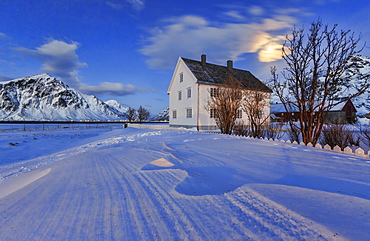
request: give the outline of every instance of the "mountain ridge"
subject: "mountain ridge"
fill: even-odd
[[[84,94],[70,87],[61,81],[47,74],[43,74],[33,75],[6,81],[0,82],[0,120],[5,121],[59,121],[72,120],[76,121],[81,120],[117,120],[126,118],[126,113],[122,113],[113,106],[108,105],[96,97],[91,95]]]

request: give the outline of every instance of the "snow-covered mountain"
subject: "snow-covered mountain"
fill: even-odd
[[[121,104],[115,100],[107,100],[109,101],[105,101],[105,104],[109,105],[111,107],[116,109],[121,115],[125,115],[125,117],[127,112],[129,108],[130,107],[126,107]]]
[[[40,74],[12,80],[4,82],[0,82],[0,120],[4,121],[19,120],[45,121],[58,120],[112,120],[125,119],[126,115],[115,108],[108,105],[92,95],[85,95],[70,87],[61,81],[47,74]]]
[[[169,119],[169,107],[165,107],[159,114],[152,118],[152,120],[161,121],[168,121]]]

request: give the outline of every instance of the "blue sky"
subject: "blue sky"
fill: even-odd
[[[287,0],[277,1],[273,0],[247,1],[221,0],[217,1],[203,0],[171,1],[165,0],[0,0],[0,80],[4,80],[47,72],[84,93],[95,95],[104,101],[114,99],[123,104],[136,108],[143,105],[155,115],[168,105],[167,89],[175,66],[179,56],[199,60],[201,54],[206,54],[208,62],[225,65],[228,59],[233,60],[236,68],[249,70],[263,81],[268,79],[271,66],[282,66],[278,49],[283,42],[286,34],[290,33],[293,27],[309,26],[309,23],[321,18],[322,22],[329,25],[338,24],[338,29],[351,30],[362,35],[361,43],[370,43],[370,2],[366,0]],[[362,54],[370,57],[370,49],[365,47]]]

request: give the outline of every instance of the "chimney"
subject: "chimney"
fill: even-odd
[[[227,63],[227,67],[230,72],[234,71],[233,70],[233,61],[232,60],[228,60]]]
[[[205,65],[206,63],[206,56],[207,55],[203,54],[201,56],[201,61],[202,65]]]

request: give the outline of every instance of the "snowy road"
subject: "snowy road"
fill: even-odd
[[[370,163],[365,159],[330,152],[318,151],[312,148],[290,144],[184,131],[160,131],[138,130],[129,128],[103,134],[88,143],[48,155],[31,160],[24,160],[20,166],[8,160],[0,168],[0,218],[0,240],[249,240],[370,240]],[[16,170],[21,166],[32,171],[19,174]]]

